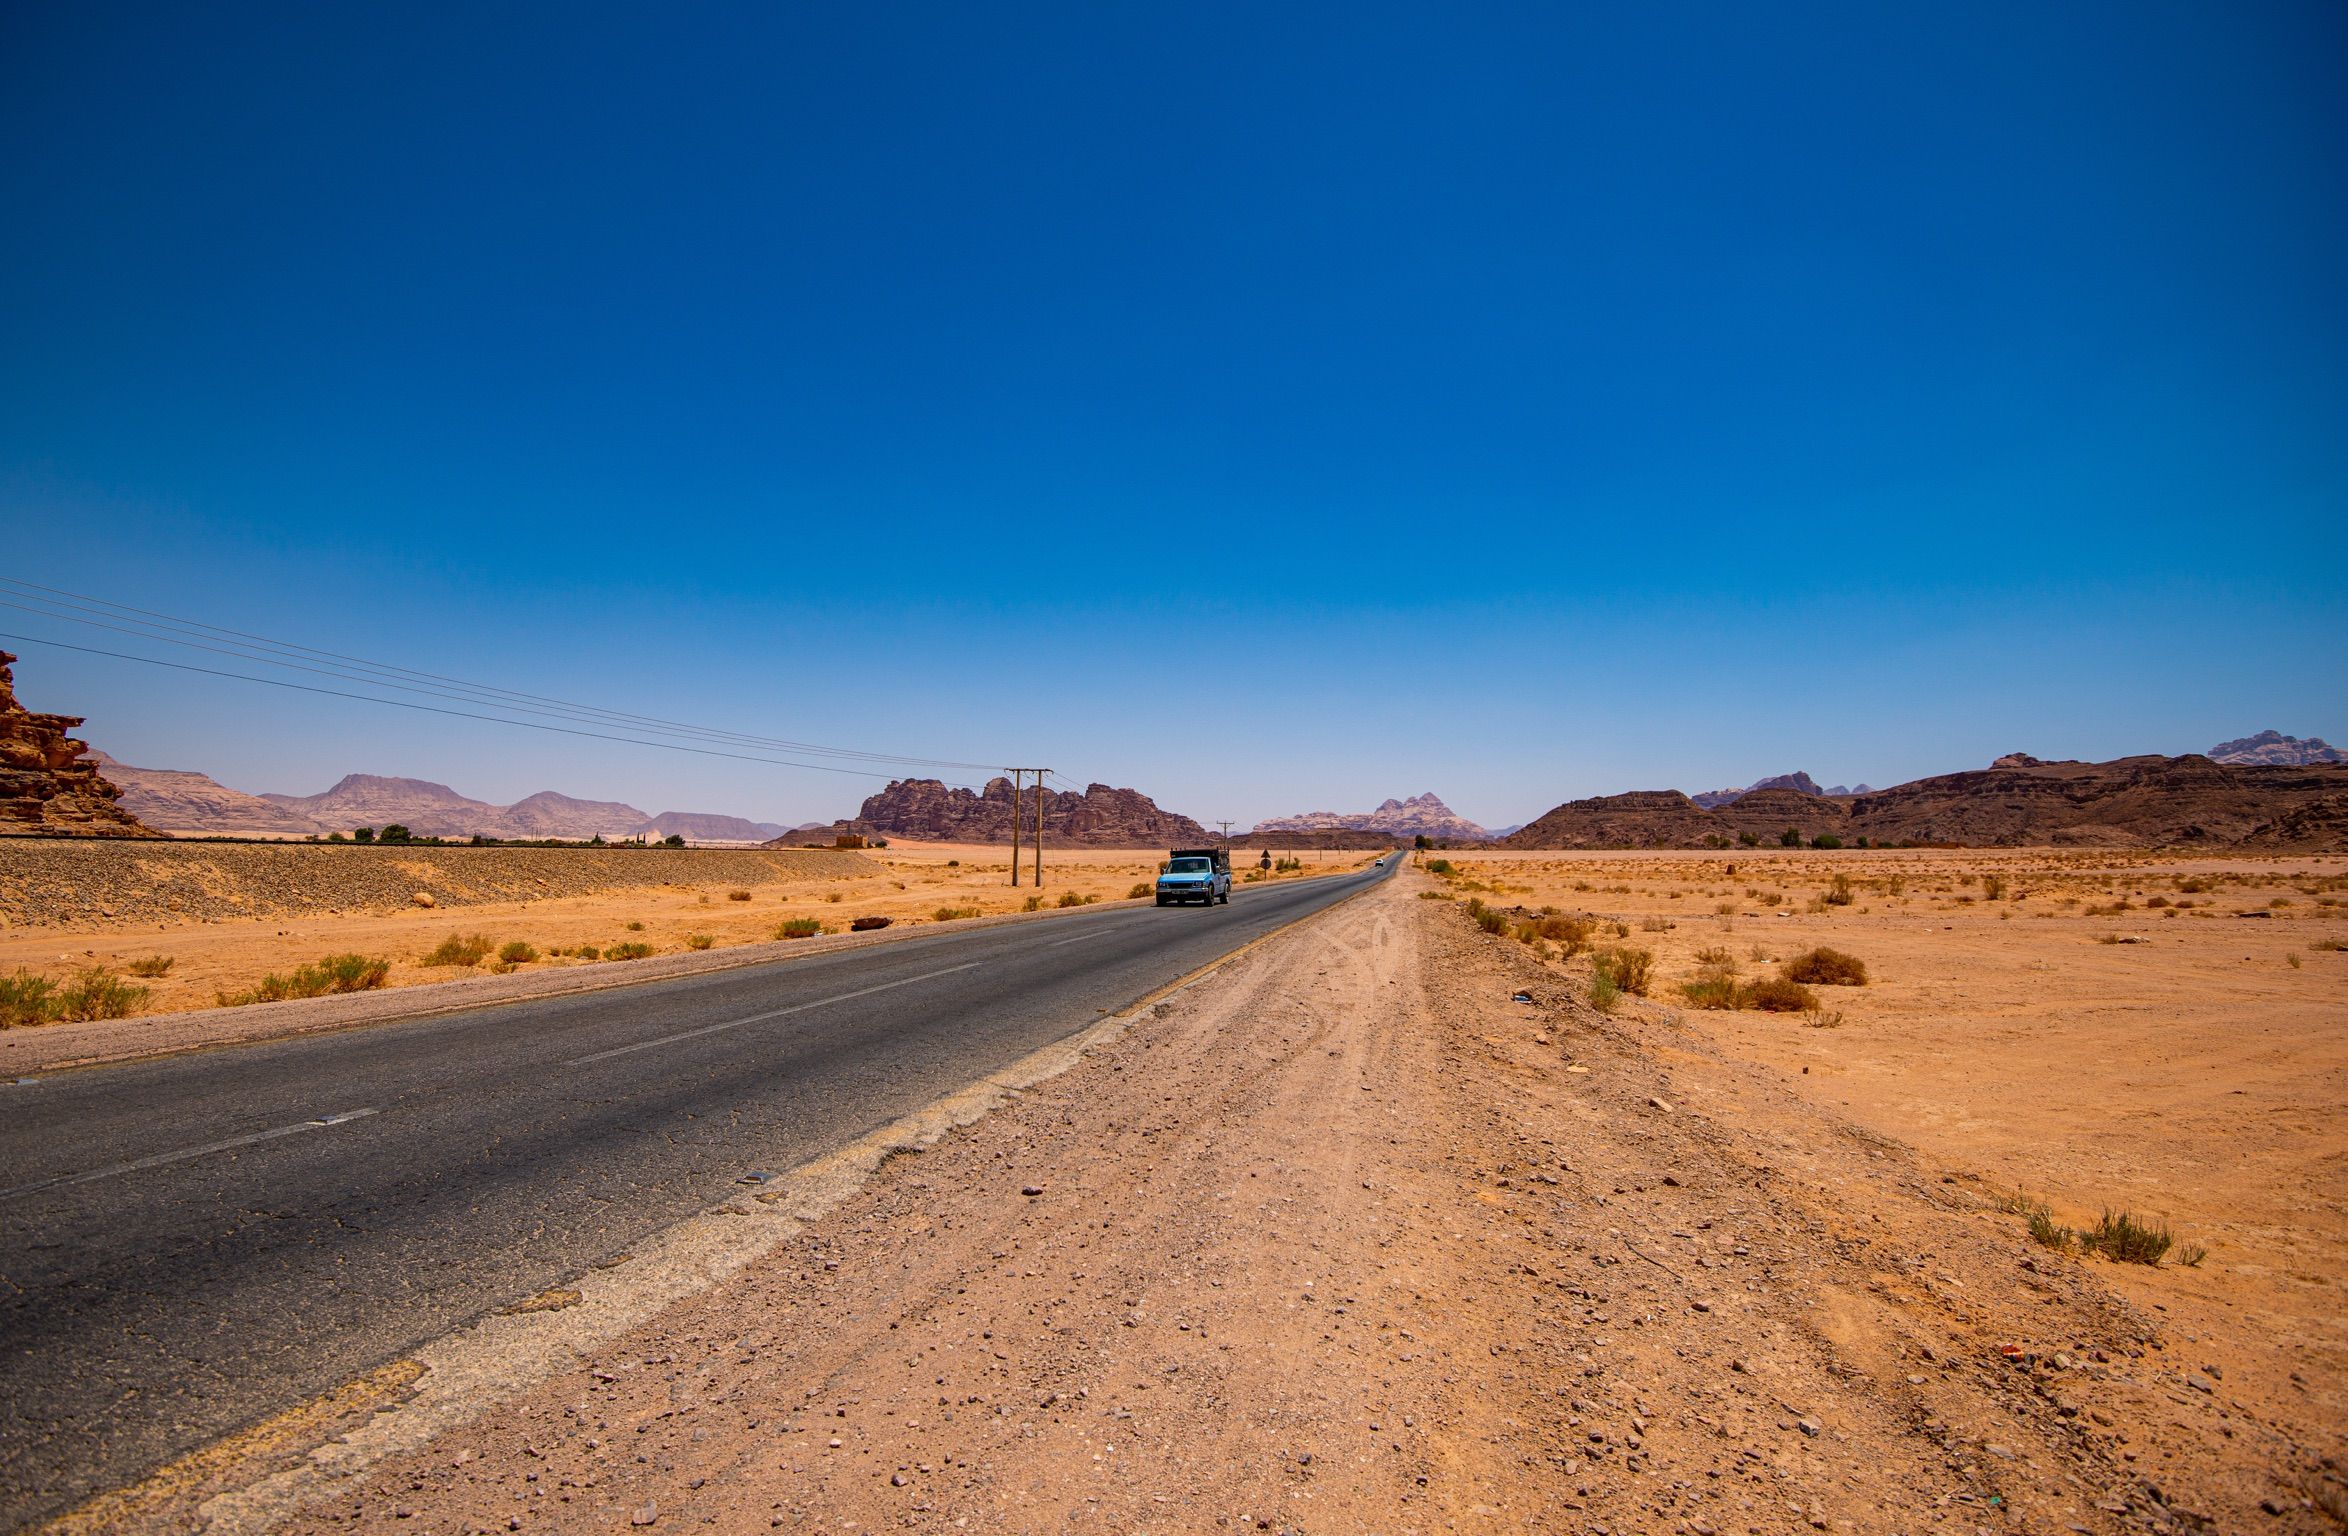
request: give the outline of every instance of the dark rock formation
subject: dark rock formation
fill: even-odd
[[[26,710],[15,697],[12,668],[18,657],[0,650],[0,833],[34,833],[113,837],[153,837],[157,835],[116,803],[121,790],[99,774],[97,765],[86,758],[87,744],[69,733],[84,721],[77,717]]]
[[[1707,836],[1726,835],[1725,825],[1679,790],[1635,791],[1574,801],[1556,808],[1502,840],[1501,846],[1515,848],[1662,848],[1702,846]]]
[[[857,817],[825,826],[788,833],[777,842],[822,846],[845,834],[919,841],[1009,844],[1013,829],[1012,789],[1009,780],[998,776],[977,792],[931,779],[900,779],[865,801]],[[1095,783],[1081,793],[1046,791],[1043,797],[1044,842],[1099,847],[1168,847],[1205,842],[1211,835],[1193,819],[1163,810],[1142,792]],[[1032,828],[1035,792],[1031,788],[1021,793],[1021,817]]]

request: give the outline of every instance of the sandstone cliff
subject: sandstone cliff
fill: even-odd
[[[132,837],[157,836],[117,803],[121,790],[99,774],[96,764],[86,758],[87,744],[69,735],[83,718],[24,709],[15,696],[12,667],[18,657],[0,650],[0,833]]]
[[[997,777],[977,792],[933,779],[900,779],[865,800],[857,817],[823,827],[794,831],[775,841],[796,844],[827,844],[840,834],[920,841],[1010,843],[1013,829],[1012,789],[1008,779]],[[1045,842],[1101,847],[1167,847],[1205,843],[1212,835],[1190,818],[1166,811],[1140,791],[1095,783],[1081,793],[1045,791],[1043,821]],[[1031,788],[1021,793],[1021,814],[1032,830],[1035,792]]]

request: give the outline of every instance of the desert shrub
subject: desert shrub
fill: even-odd
[[[461,935],[451,933],[437,947],[422,958],[419,963],[426,966],[457,966],[470,967],[478,965],[493,949],[493,941],[483,934]]]
[[[1675,930],[1677,924],[1670,919],[1661,917],[1652,917],[1641,920],[1638,926],[1642,932],[1667,932]]]
[[[1041,910],[1044,906],[1044,898],[1039,895],[1030,895],[1025,899],[1022,910],[1026,912],[1033,912]]]
[[[1831,887],[1819,897],[1823,903],[1830,906],[1848,906],[1855,900],[1855,890],[1848,876],[1838,873],[1834,877]]]
[[[1783,893],[1773,890],[1758,894],[1757,900],[1764,906],[1773,907],[1781,904],[1785,899]]]
[[[1505,928],[1507,920],[1499,910],[1485,907],[1473,914],[1476,922],[1487,934],[1498,934]]]
[[[570,952],[575,957],[589,961],[595,961],[602,959],[602,951],[598,946],[588,945],[581,945],[573,948]]]
[[[840,903],[844,898],[844,893],[837,891],[831,891],[825,895],[825,900],[830,903]],[[896,882],[896,888],[901,890],[905,887],[902,882]]]
[[[1592,1006],[1602,1012],[1611,1013],[1619,1003],[1621,991],[1613,976],[1602,966],[1593,971],[1587,998]]]
[[[2176,1252],[2177,1262],[2187,1267],[2200,1267],[2205,1261],[2208,1255],[2206,1247],[2196,1244],[2187,1244],[2179,1247]]]
[[[1716,915],[1727,916],[1733,916],[1737,910],[1737,904],[1732,901],[1723,901],[1716,904],[1714,910]]]
[[[2042,1246],[2059,1251],[2069,1252],[2076,1235],[2069,1229],[2055,1222],[2048,1207],[2041,1205],[2032,1208],[2028,1213],[2028,1231],[2033,1240]]]
[[[1782,976],[1789,982],[1812,985],[1839,985],[1859,986],[1867,984],[1867,970],[1864,962],[1852,955],[1826,947],[1817,947],[1791,958],[1782,967]]]
[[[1539,938],[1560,944],[1568,959],[1588,947],[1593,929],[1590,919],[1551,914],[1542,916],[1538,923]]]
[[[628,941],[609,946],[604,953],[605,958],[611,960],[628,960],[647,957],[654,953],[654,947],[648,943],[633,941]]]
[[[1820,1005],[1816,995],[1803,985],[1780,978],[1765,978],[1738,989],[1737,996],[1740,1007],[1772,1012],[1801,1012],[1816,1011]]]
[[[1154,887],[1150,882],[1145,881],[1136,883],[1129,889],[1126,899],[1132,900],[1150,897],[1154,894]],[[1420,893],[1423,895],[1431,893]]]
[[[1598,951],[1593,957],[1593,974],[1605,974],[1620,991],[1642,996],[1647,994],[1651,979],[1654,954],[1649,950],[1624,946],[1618,946]]]
[[[538,951],[529,942],[516,940],[505,943],[498,952],[500,962],[509,966],[530,963],[540,958]]]
[[[1423,900],[1448,901],[1452,899],[1447,893],[1438,891],[1422,891],[1418,893],[1418,898]]]
[[[1779,841],[1781,846],[1788,847],[1799,847],[1802,840],[1797,828],[1788,827],[1780,834]]]
[[[1425,868],[1431,873],[1441,877],[1451,877],[1455,872],[1455,868],[1446,858],[1427,861]]]
[[[1811,839],[1811,846],[1816,849],[1827,850],[1840,849],[1843,845],[1839,836],[1832,834],[1820,834]]]
[[[823,932],[822,921],[813,918],[802,917],[785,920],[774,932],[777,939],[796,939],[814,936]]]
[[[1056,905],[1061,908],[1077,907],[1086,904],[1086,897],[1072,891],[1061,895]]]
[[[624,925],[627,931],[636,932],[640,932],[644,930],[644,923],[640,920],[632,920]]]
[[[934,921],[943,922],[978,916],[981,909],[976,906],[940,906],[933,911],[932,916]]]
[[[146,979],[156,979],[165,976],[171,969],[174,963],[174,957],[166,955],[154,955],[131,960],[125,967],[132,975]]]
[[[689,949],[697,951],[706,950],[712,947],[715,941],[713,935],[702,933],[694,933],[686,936],[686,944]]]
[[[2310,951],[2339,952],[2348,952],[2348,942],[2335,937],[2328,937],[2314,941],[2309,945]]]
[[[1746,831],[1738,834],[1737,842],[1746,847],[1755,847],[1759,845],[1761,839],[1757,833]]]
[[[21,968],[11,976],[0,979],[0,1028],[28,1026],[50,1022],[57,1016],[56,985],[51,980]]]
[[[267,974],[252,988],[242,993],[219,992],[216,1000],[225,1007],[378,989],[383,985],[389,970],[389,961],[353,953],[330,955],[316,963],[300,966],[289,976]]]
[[[2106,1210],[2094,1229],[2077,1234],[2081,1248],[2120,1262],[2157,1265],[2173,1245],[2173,1236],[2167,1228],[2139,1221],[2129,1212],[2113,1212]]]
[[[886,915],[859,916],[852,920],[849,926],[851,931],[859,932],[883,929],[890,925],[894,919]]]
[[[745,889],[733,889],[726,892],[726,897],[729,901],[740,902],[749,902],[752,898],[752,893]]]
[[[1275,873],[1301,872],[1304,867],[1302,859],[1292,856],[1288,856],[1275,861],[1274,868]]]

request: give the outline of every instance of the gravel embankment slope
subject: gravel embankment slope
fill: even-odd
[[[852,850],[402,847],[316,844],[123,842],[88,839],[0,838],[0,926],[68,926],[106,920],[129,922],[312,916],[402,909],[422,891],[438,906],[453,907],[581,895],[670,884],[724,882],[745,887],[875,873],[873,863]]]
[[[1084,1064],[921,1155],[900,1157],[776,1255],[415,1456],[384,1464],[297,1526],[306,1531],[717,1529],[1848,1532],[2324,1529],[2301,1503],[2293,1430],[2235,1400],[2082,1265],[2038,1255],[2011,1220],[1907,1151],[1807,1108],[1766,1073],[1707,1053],[1692,1031],[1591,1013],[1401,879],[1243,954],[1212,981],[1166,1002]]]

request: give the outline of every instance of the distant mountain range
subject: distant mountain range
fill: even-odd
[[[1489,830],[1456,814],[1432,791],[1402,800],[1388,798],[1372,811],[1362,813],[1310,812],[1258,822],[1255,834],[1340,831],[1364,831],[1407,839],[1422,835],[1441,840],[1468,842],[1486,841],[1506,833]]]
[[[119,803],[149,827],[178,834],[298,837],[397,824],[420,836],[574,840],[684,837],[690,842],[765,842],[793,830],[789,826],[712,813],[666,811],[655,816],[625,803],[584,800],[546,790],[505,806],[466,797],[446,785],[415,779],[352,773],[324,792],[305,796],[237,791],[195,771],[136,768],[92,751],[102,776],[122,789]]]
[[[2305,766],[2310,764],[2348,762],[2348,751],[2333,747],[2320,738],[2294,738],[2269,729],[2252,736],[2221,743],[2209,749],[2207,756],[2213,761],[2226,764],[2280,766]]]
[[[1711,810],[1734,802],[1759,790],[1784,789],[1811,796],[1837,796],[1860,795],[1872,792],[1868,785],[1820,787],[1806,772],[1797,772],[1765,778],[1740,789],[1722,789],[1694,794],[1689,797],[1694,804]]]
[[[1732,848],[1830,836],[1844,843],[1945,845],[2340,849],[2348,846],[2348,762],[2219,762],[2202,755],[2132,757],[2105,762],[2049,761],[2014,752],[1983,769],[1940,775],[1850,796],[1805,792],[1795,783],[1763,784],[1711,806],[1675,790],[1637,791],[1568,802],[1504,839],[1504,846],[1524,848]]]

